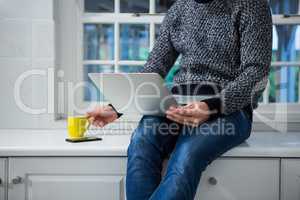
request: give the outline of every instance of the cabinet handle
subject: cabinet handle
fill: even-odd
[[[0,179],[0,187],[3,183],[3,182],[1,178]]]
[[[19,176],[15,177],[17,178],[12,179],[12,182],[15,186],[17,184],[21,184],[23,182],[23,178]]]
[[[215,177],[211,177],[208,179],[208,183],[211,185],[217,185],[218,182],[216,178]]]

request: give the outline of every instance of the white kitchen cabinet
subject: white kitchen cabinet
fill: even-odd
[[[68,199],[77,200],[97,200],[101,199],[106,200],[122,200],[125,198],[124,189],[124,181],[126,166],[126,159],[118,157],[106,157],[98,158],[94,157],[78,158],[67,157],[55,158],[9,158],[9,178],[11,187],[9,188],[8,195],[8,200],[20,200],[24,199],[29,200],[64,200]]]
[[[299,200],[300,198],[300,159],[282,159],[281,166],[281,200]]]
[[[19,158],[9,158],[8,178],[10,185],[8,192],[8,200],[64,200],[68,199],[77,200],[97,200],[101,199],[106,200],[125,200],[125,194],[124,187],[126,168],[126,157],[21,157]],[[280,185],[279,181],[280,163],[279,159],[224,158],[213,162],[203,174],[195,200],[198,200],[268,200],[279,200],[279,191]],[[298,169],[300,164],[298,162]]]
[[[220,159],[212,163],[204,173],[200,182],[197,194],[195,199],[198,200],[279,200],[279,169],[280,163],[279,159],[253,159],[249,158],[245,159],[235,158],[228,158],[224,159]],[[300,162],[297,166],[300,167]]]
[[[0,200],[5,200],[6,196],[6,189],[5,185],[6,181],[6,159],[4,159],[0,158]]]

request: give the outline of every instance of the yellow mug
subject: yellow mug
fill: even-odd
[[[78,138],[82,138],[85,136],[85,132],[89,129],[90,124],[87,118],[88,117],[82,116],[69,116],[68,119],[68,132],[69,138],[73,139]]]

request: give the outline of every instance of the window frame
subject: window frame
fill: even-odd
[[[87,23],[96,24],[114,24],[114,30],[114,60],[97,60],[83,61],[83,65],[90,64],[100,64],[106,65],[104,64],[114,65],[115,69],[115,73],[119,71],[120,66],[124,65],[128,65],[137,66],[144,65],[147,61],[129,60],[120,60],[120,24],[149,24],[149,36],[150,34],[149,43],[149,50],[151,51],[153,47],[155,39],[155,24],[159,24],[162,22],[164,15],[162,14],[155,14],[155,0],[149,0],[149,13],[120,13],[120,0],[115,0],[115,13],[84,13],[84,0],[80,0],[81,6],[82,16],[81,20],[82,24],[89,24]],[[82,33],[82,29],[79,31]]]
[[[123,65],[140,66],[146,63],[146,61],[125,61],[119,60],[120,56],[120,43],[118,39],[120,38],[120,24],[149,24],[149,29],[150,39],[149,50],[151,51],[153,47],[155,39],[155,24],[161,24],[165,14],[155,14],[155,0],[149,0],[149,13],[131,14],[133,13],[120,13],[120,0],[115,0],[115,13],[84,13],[84,0],[71,0],[73,7],[73,17],[75,17],[75,23],[67,24],[65,28],[59,27],[57,33],[59,42],[56,43],[57,49],[61,47],[63,38],[60,37],[62,30],[68,28],[77,32],[75,37],[76,51],[74,51],[72,57],[76,59],[76,70],[74,70],[68,78],[62,78],[74,81],[82,81],[83,69],[84,65],[88,64],[107,65],[114,65],[117,73],[120,66]],[[114,24],[114,32],[115,36],[114,60],[83,60],[83,23],[108,24]],[[276,115],[278,117],[271,123],[277,125],[282,125],[287,123],[288,129],[292,126],[291,130],[300,130],[300,97],[298,103],[276,103],[268,104],[267,100],[268,92],[268,86],[263,95],[265,100],[261,103],[259,103],[259,108],[254,113],[254,127],[258,126],[257,130],[267,131],[273,129],[268,126],[262,125],[264,123],[259,116],[262,115],[271,117]],[[300,25],[300,15],[292,15],[288,16],[284,15],[273,15],[273,25]],[[296,67],[300,67],[300,62],[272,62],[271,67],[291,66]],[[83,94],[84,94],[83,89],[78,96],[76,94],[76,99],[80,105],[86,106],[88,103],[84,101]],[[57,70],[61,69],[67,72],[71,72],[70,66],[62,66],[58,60],[57,65]],[[56,93],[58,100],[58,107],[64,107],[60,104],[67,104],[66,100],[62,99],[60,95]],[[57,120],[66,117],[64,110],[58,109]],[[127,116],[125,120],[133,121],[137,120],[141,117],[138,115],[134,116]],[[284,108],[289,112],[283,112],[275,113],[277,107]],[[59,8],[60,0],[54,0]],[[108,102],[102,102],[99,104],[105,104]],[[272,127],[276,129],[276,126],[271,125]],[[292,117],[286,117],[291,114]]]
[[[298,131],[300,128],[300,96],[298,102],[298,103],[268,103],[269,92],[270,86],[269,88],[269,82],[263,94],[263,102],[259,104],[258,109],[254,111],[254,125],[259,124],[260,126],[259,130],[269,130],[273,129],[278,130],[282,127],[286,127],[287,130],[294,131]],[[272,17],[274,26],[279,25],[300,25],[300,15],[293,15],[273,14]],[[274,68],[281,67],[300,67],[300,62],[286,62],[279,61],[275,62],[272,62],[270,67]],[[270,121],[269,126],[263,124],[267,122],[262,121],[261,116],[268,116],[269,119],[276,118]],[[299,80],[298,84],[300,85],[300,72],[299,75]],[[300,87],[299,88],[299,96],[300,94]],[[285,109],[288,112],[284,112]]]
[[[80,18],[79,28],[80,38],[82,38],[78,43],[78,48],[81,49],[80,53],[78,56],[79,60],[78,61],[79,64],[78,75],[81,76],[76,78],[80,81],[82,81],[82,77],[84,67],[84,65],[88,65],[92,64],[99,65],[114,65],[115,72],[119,72],[121,66],[129,65],[132,66],[143,66],[147,61],[131,60],[120,60],[120,28],[121,24],[142,24],[149,25],[149,50],[150,52],[153,48],[155,40],[155,24],[161,24],[166,13],[155,13],[155,0],[149,0],[149,13],[120,13],[120,0],[115,0],[114,13],[89,13],[84,12],[84,0],[77,0],[81,17]],[[83,24],[114,24],[114,60],[83,60]],[[82,101],[78,103],[86,107],[91,103],[84,101],[84,93],[83,89],[78,98]],[[131,115],[126,115],[126,119],[128,119],[131,121],[136,121],[140,119],[140,115],[129,114]],[[97,102],[97,104],[104,105],[108,104],[110,102]]]

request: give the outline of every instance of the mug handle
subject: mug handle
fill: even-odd
[[[89,129],[91,125],[91,124],[87,118],[86,127],[85,126],[86,130],[90,130]]]
[[[87,119],[85,124],[85,128],[86,130],[85,133],[88,129],[89,131],[91,124],[89,120]]]

